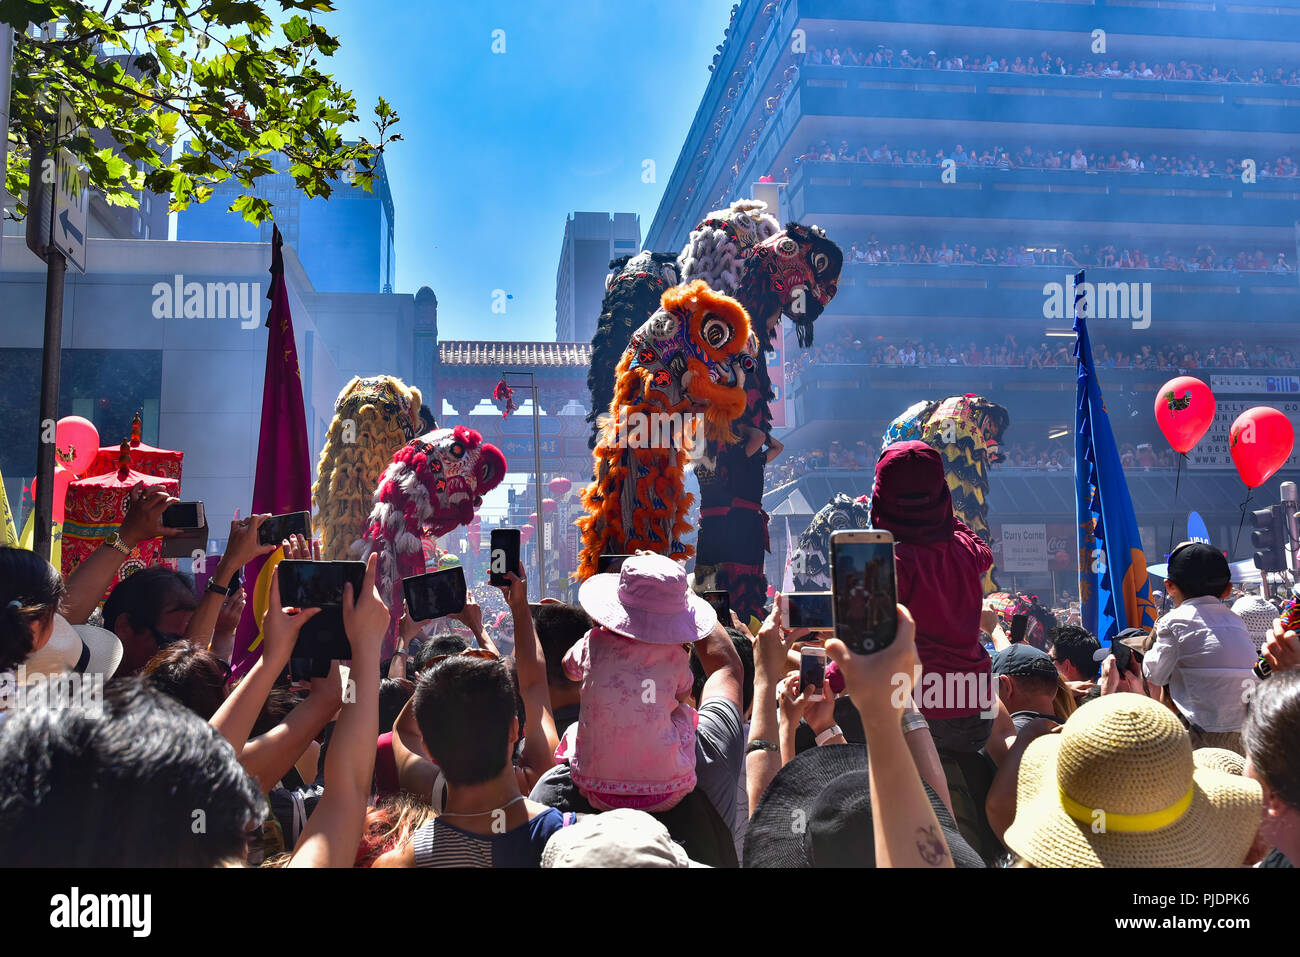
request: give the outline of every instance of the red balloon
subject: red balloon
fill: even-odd
[[[1210,388],[1202,381],[1192,376],[1179,376],[1166,383],[1159,390],[1155,399],[1154,408],[1157,424],[1173,449],[1181,454],[1191,450],[1207,432],[1213,420],[1216,403]]]
[[[1232,424],[1229,439],[1231,455],[1240,476],[1249,489],[1259,487],[1276,473],[1291,455],[1295,442],[1294,429],[1289,419],[1281,412],[1270,407],[1261,406],[1246,410]]]
[[[65,519],[65,508],[67,491],[70,484],[76,480],[76,475],[70,470],[56,464],[53,476],[52,519],[53,523],[63,523]],[[31,484],[32,501],[36,501],[37,495],[37,485],[35,477]]]

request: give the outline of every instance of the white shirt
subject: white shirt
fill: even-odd
[[[1143,661],[1143,670],[1148,682],[1167,686],[1175,705],[1190,723],[1207,732],[1232,732],[1240,730],[1244,717],[1247,692],[1257,681],[1251,670],[1257,660],[1254,644],[1242,619],[1217,597],[1202,596],[1189,599],[1160,618],[1154,628],[1155,641]]]

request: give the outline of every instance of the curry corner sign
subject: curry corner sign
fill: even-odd
[[[74,154],[62,147],[77,131],[78,119],[65,99],[60,104],[57,133],[52,156],[47,156],[43,150],[33,149],[30,176],[32,199],[30,208],[27,244],[36,255],[48,261],[50,252],[57,250],[73,268],[84,274],[86,270],[86,260],[89,195],[89,172],[79,165]]]

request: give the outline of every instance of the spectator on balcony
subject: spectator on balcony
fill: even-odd
[[[1087,159],[1084,155],[1081,147],[1077,147],[1070,158],[1070,170],[1085,170],[1089,167]]]
[[[1272,267],[1272,271],[1280,274],[1289,273],[1293,270],[1286,261],[1285,253],[1278,252],[1277,258]]]

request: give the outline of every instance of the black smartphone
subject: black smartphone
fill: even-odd
[[[624,561],[633,556],[626,554],[603,554],[598,557],[597,564],[597,574],[610,573],[618,573]]]
[[[1026,614],[1016,614],[1012,616],[1010,640],[1011,643],[1021,643],[1025,641],[1025,637],[1028,629],[1028,620],[1029,616]]]
[[[893,537],[890,532],[877,530],[842,530],[831,533],[831,574],[835,629],[836,636],[855,654],[867,654],[884,649],[893,643],[897,626],[897,595]]]
[[[164,527],[178,529],[196,529],[204,527],[206,523],[204,503],[200,501],[194,502],[179,502],[169,506],[163,511],[161,519]]]
[[[1122,675],[1131,669],[1133,652],[1130,647],[1118,641],[1112,640],[1110,647],[1111,654],[1116,660],[1116,665]]]
[[[781,596],[781,625],[787,628],[806,628],[822,631],[832,631],[834,621],[832,593],[828,592],[793,592]]]
[[[260,525],[258,531],[258,540],[261,545],[273,544],[278,545],[293,535],[300,535],[310,543],[311,537],[310,511],[300,511],[271,516]]]
[[[490,539],[489,584],[502,586],[510,584],[506,575],[507,571],[517,574],[520,560],[521,536],[520,530],[516,528],[498,528],[491,531]]]
[[[731,610],[729,600],[729,592],[724,590],[704,591],[701,597],[712,606],[717,614],[719,621],[726,627],[731,626]]]
[[[284,607],[321,608],[320,612],[304,624],[300,632],[292,657],[311,660],[314,673],[319,671],[320,667],[332,660],[347,660],[353,657],[342,619],[343,586],[350,581],[355,596],[359,594],[365,575],[365,563],[346,561],[320,562],[305,560],[283,560],[277,566],[281,601]]]
[[[403,579],[403,587],[408,613],[413,620],[425,621],[457,613],[464,609],[468,597],[463,567],[455,566]]]

